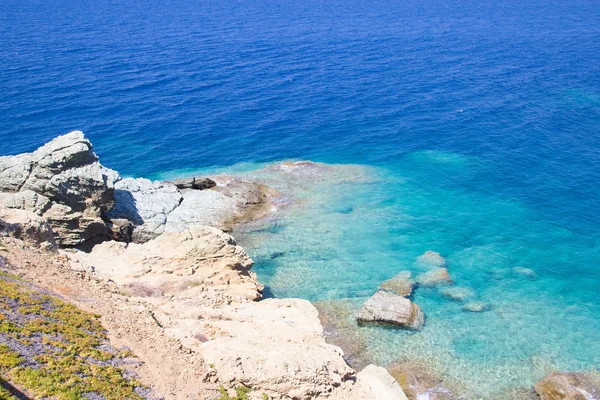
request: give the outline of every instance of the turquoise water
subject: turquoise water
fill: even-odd
[[[464,312],[461,304],[448,300],[435,289],[421,287],[416,289],[413,299],[426,313],[426,327],[418,333],[375,327],[359,328],[366,339],[369,357],[382,366],[400,360],[410,360],[463,385],[460,389],[471,398],[508,398],[508,389],[530,387],[546,374],[555,370],[583,370],[597,368],[600,363],[600,306],[597,299],[600,276],[594,261],[600,259],[600,242],[550,222],[523,202],[472,189],[475,180],[485,179],[485,165],[477,158],[439,151],[423,151],[407,155],[393,169],[355,165],[327,165],[307,172],[283,173],[261,165],[246,164],[218,171],[259,180],[278,189],[284,198],[274,217],[255,226],[242,227],[234,234],[256,262],[255,270],[266,285],[268,296],[306,298],[313,301],[344,299],[355,309],[385,281],[404,269],[417,274],[425,270],[415,259],[429,249],[438,251],[446,258],[449,271],[457,286],[472,289],[476,294],[473,299],[491,304],[490,311],[482,313]],[[524,267],[535,271],[535,277],[516,273],[513,267]]]
[[[298,296],[315,301],[342,299],[356,309],[381,283],[401,270],[420,271],[414,259],[429,249],[444,255],[457,285],[474,289],[477,298],[492,305],[487,313],[467,313],[432,289],[418,288],[413,298],[427,313],[426,327],[419,333],[361,327],[371,357],[381,365],[399,359],[415,360],[433,370],[463,382],[471,398],[507,398],[505,388],[527,386],[552,369],[579,370],[600,366],[600,232],[600,9],[596,0],[557,1],[393,0],[260,1],[140,1],[7,0],[0,2],[0,155],[31,151],[57,135],[79,128],[90,137],[103,164],[129,176],[160,177],[220,170],[258,178],[278,188],[284,197],[274,218],[263,225],[247,226],[235,233],[256,261],[256,269],[270,296]],[[307,159],[338,165],[304,176],[286,176],[262,167],[287,159]],[[533,269],[536,279],[513,273],[515,266]]]

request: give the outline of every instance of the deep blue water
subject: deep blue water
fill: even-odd
[[[249,253],[257,260],[257,270],[276,296],[362,299],[401,267],[413,268],[414,257],[431,248],[448,257],[450,269],[460,284],[476,288],[480,297],[498,305],[489,313],[468,316],[427,291],[415,296],[428,315],[428,326],[422,335],[405,336],[374,330],[372,347],[382,363],[394,359],[396,352],[432,352],[425,363],[437,358],[449,365],[449,374],[470,376],[475,371],[509,371],[497,378],[491,373],[469,383],[486,396],[500,383],[527,386],[552,366],[565,369],[582,369],[600,366],[600,264],[600,6],[597,1],[375,1],[131,1],[51,1],[5,0],[0,3],[0,155],[30,151],[59,134],[78,129],[90,136],[103,163],[125,175],[157,177],[188,170],[225,168],[243,162],[245,172],[263,163],[286,159],[309,159],[323,162],[364,165],[372,181],[311,188],[298,195],[313,201],[306,211],[282,218],[258,244],[247,237]],[[536,271],[540,279],[524,282],[511,275],[499,282],[488,277],[522,264]],[[520,364],[502,364],[506,359],[531,360]],[[551,358],[539,363],[539,353]],[[508,308],[519,318],[507,317]]]

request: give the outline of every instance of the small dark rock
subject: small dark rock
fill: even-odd
[[[177,188],[181,190],[186,189],[199,190],[203,190],[211,188],[217,186],[216,182],[208,178],[203,179],[199,178],[195,178],[191,178],[179,179],[172,182]]]

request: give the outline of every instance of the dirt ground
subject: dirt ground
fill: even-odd
[[[218,386],[203,382],[206,375],[206,369],[199,354],[183,346],[164,332],[155,319],[150,305],[138,302],[119,294],[115,285],[85,273],[73,271],[69,266],[65,256],[55,253],[43,251],[12,238],[0,238],[0,254],[6,258],[11,272],[39,286],[61,295],[66,300],[85,310],[100,314],[102,323],[109,333],[111,344],[116,347],[127,346],[142,362],[133,370],[141,382],[152,388],[155,396],[167,399],[182,400],[186,399],[203,400],[218,398]]]

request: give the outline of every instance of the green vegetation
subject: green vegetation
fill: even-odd
[[[85,312],[55,297],[47,295],[6,273],[0,273],[0,334],[8,345],[0,345],[0,375],[33,397],[49,397],[60,400],[83,399],[86,393],[94,393],[102,396],[108,400],[143,399],[133,390],[141,384],[124,376],[124,370],[117,366],[120,359],[132,356],[129,351],[117,352],[108,347],[108,339],[97,315]],[[0,400],[14,398],[11,394],[0,386]],[[25,350],[19,345],[20,354],[11,347],[11,342],[26,345]]]
[[[220,386],[219,391],[221,396],[218,400],[248,400],[248,395],[254,390],[250,388],[243,385],[235,387],[236,397],[230,397],[227,391],[223,386]],[[263,400],[269,400],[267,395],[263,393]]]

